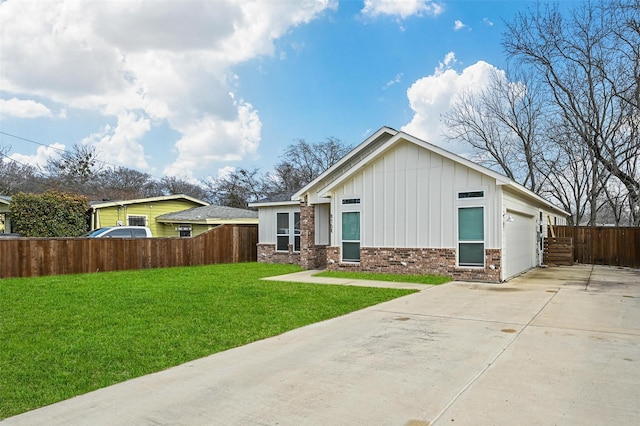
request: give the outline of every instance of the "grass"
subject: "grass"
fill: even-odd
[[[353,311],[411,293],[407,290],[288,283],[260,280],[260,278],[299,271],[298,266],[248,263],[210,266],[0,280],[0,419],[33,409],[119,382],[282,333],[286,331]]]
[[[401,282],[425,284],[438,285],[451,281],[451,278],[446,276],[430,275],[415,275],[393,274],[358,272],[328,271],[325,271],[314,275],[321,277],[346,278],[351,279],[376,280],[381,281]]]

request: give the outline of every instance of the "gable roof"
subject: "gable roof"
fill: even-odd
[[[297,191],[286,191],[281,193],[275,194],[261,199],[255,202],[249,203],[248,204],[249,207],[262,207],[279,205],[286,205],[290,204],[293,205],[297,205],[300,203],[296,200],[291,199],[296,192]]]
[[[12,198],[9,196],[1,196],[0,194],[0,203],[8,205],[11,203]]]
[[[290,199],[299,201],[306,192],[327,178],[333,175],[339,175],[353,168],[353,164],[373,150],[377,147],[386,142],[399,133],[398,131],[389,127],[382,127],[377,131],[349,152],[340,160],[316,178],[293,195]]]
[[[363,167],[394,147],[403,141],[410,142],[450,160],[490,177],[496,180],[496,185],[503,185],[517,193],[568,216],[570,214],[558,207],[504,175],[485,167],[444,149],[403,132],[387,127],[383,127],[355,148],[340,161],[328,169],[314,180],[292,196],[292,200],[300,200],[305,194],[315,191],[320,199],[328,197],[328,193],[338,185],[351,177]]]
[[[105,201],[94,201],[90,202],[90,208],[94,210],[97,209],[117,206],[146,203],[182,199],[187,200],[199,205],[205,206],[209,205],[209,203],[184,194],[177,194],[175,195],[160,196],[138,199],[127,200],[111,201],[113,200]]]
[[[255,211],[224,206],[208,205],[207,206],[197,207],[176,212],[160,215],[155,219],[159,222],[168,223],[173,223],[177,222],[184,223],[211,224],[216,223],[258,223],[258,213]]]

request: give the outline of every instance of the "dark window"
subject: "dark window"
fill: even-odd
[[[110,231],[108,231],[105,235],[104,233],[104,237],[109,238],[132,238],[132,233],[130,229],[128,228],[115,228]]]
[[[458,198],[460,199],[479,198],[483,198],[484,196],[484,191],[468,191],[466,192],[459,192],[458,194]]]
[[[135,238],[145,238],[147,237],[146,230],[141,228],[142,229],[132,229],[134,239]]]
[[[300,241],[301,232],[300,231],[300,213],[295,211],[294,216],[294,251],[300,251],[301,242]]]
[[[288,251],[289,239],[289,213],[277,213],[277,228],[276,235],[277,240],[276,251]]]
[[[351,198],[349,199],[343,199],[342,202],[343,205],[347,205],[360,204],[360,198]]]
[[[144,216],[128,216],[127,221],[128,219],[128,225],[131,226],[146,226],[146,217]]]

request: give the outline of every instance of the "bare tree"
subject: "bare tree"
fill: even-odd
[[[195,182],[185,177],[172,176],[168,177],[163,177],[158,184],[158,186],[162,194],[167,195],[183,194],[205,201],[210,201],[208,192],[204,186],[199,182]]]
[[[9,158],[10,147],[6,146],[0,146],[0,195],[13,195],[22,192],[39,192],[43,184],[43,180],[41,175],[36,167],[27,164],[23,164]]]
[[[536,165],[540,159],[543,146],[541,127],[544,121],[543,108],[544,104],[540,98],[540,92],[536,89],[533,79],[526,75],[522,75],[513,82],[509,80],[504,72],[494,69],[491,74],[490,81],[487,87],[479,91],[467,90],[456,100],[452,108],[443,114],[443,121],[447,127],[445,135],[450,140],[464,141],[473,147],[481,162],[488,167],[495,168],[509,177],[536,192],[540,190],[542,183]]]
[[[305,139],[300,139],[286,148],[281,160],[275,167],[274,174],[270,175],[270,180],[272,187],[272,192],[293,191],[300,189],[318,176],[342,158],[350,151],[352,147],[345,144],[337,138],[329,137],[325,141],[316,143],[308,143]]]
[[[123,167],[111,167],[101,171],[97,177],[99,185],[99,198],[113,200],[121,200],[141,198],[163,195],[158,183],[149,174]]]
[[[98,159],[98,153],[95,147],[91,146],[75,144],[70,151],[64,151],[58,156],[49,158],[45,167],[49,181],[49,186],[55,190],[72,191],[91,197],[96,197],[96,189],[97,177],[103,167],[104,163]]]
[[[520,15],[509,26],[504,45],[509,55],[523,66],[533,69],[545,85],[553,101],[553,107],[576,136],[575,144],[582,144],[588,148],[590,155],[610,174],[620,181],[628,193],[630,212],[634,225],[640,225],[640,178],[631,173],[627,163],[638,157],[638,144],[637,121],[639,116],[638,103],[638,46],[640,42],[637,26],[639,11],[637,0],[618,0],[614,8],[607,2],[580,4],[570,11],[566,18],[559,11],[557,6],[541,7]],[[627,30],[619,29],[626,26]]]
[[[241,168],[235,170],[227,175],[213,180],[209,182],[209,188],[214,204],[239,208],[248,208],[248,203],[256,201],[267,196],[269,192],[264,176],[260,175],[259,169],[255,168],[251,170]]]

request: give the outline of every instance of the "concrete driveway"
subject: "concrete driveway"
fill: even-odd
[[[534,270],[503,285],[456,282],[428,288],[414,294],[189,363],[168,370],[122,383],[4,420],[3,425],[439,425],[638,425],[640,414],[640,270],[593,266],[577,266]],[[295,279],[310,280],[308,273]]]

